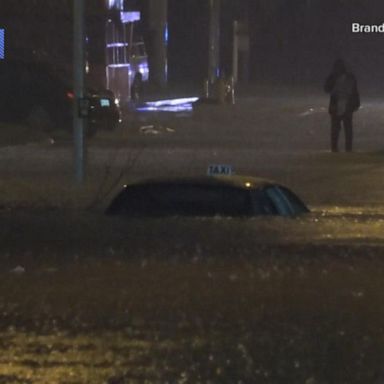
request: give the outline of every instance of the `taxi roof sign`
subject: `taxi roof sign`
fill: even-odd
[[[208,176],[213,176],[224,175],[229,176],[233,174],[233,168],[231,165],[223,164],[212,164],[208,166],[207,173]]]

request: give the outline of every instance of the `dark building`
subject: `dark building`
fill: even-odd
[[[208,0],[169,0],[169,47],[168,52],[169,74],[169,78],[171,82],[179,82],[182,80],[188,83],[199,83],[202,87],[203,81],[208,77],[209,65],[210,6]],[[248,24],[248,0],[220,0],[220,44],[219,51],[221,71],[228,75],[232,73],[233,27],[235,20],[239,21],[246,25]]]
[[[351,30],[352,21],[367,24],[379,24],[383,23],[384,5],[383,0],[356,0],[352,1],[334,0],[221,0],[221,42],[220,49],[221,67],[228,74],[232,73],[233,22],[238,19],[248,26],[250,41],[249,76],[253,82],[283,83],[321,83],[333,60],[338,57],[344,57],[358,76],[360,82],[367,85],[380,83],[384,75],[381,69],[384,65],[383,33],[369,34],[354,34]],[[5,29],[6,43],[5,48],[6,60],[28,60],[49,63],[53,69],[70,80],[72,68],[72,0],[2,0],[2,9],[0,17],[0,27]],[[209,0],[168,0],[168,34],[167,59],[168,77],[171,82],[200,84],[208,75],[209,7]],[[86,0],[87,57],[90,71],[88,78],[92,84],[105,85],[105,67],[106,63],[105,34],[108,6],[116,2],[111,0]],[[126,11],[139,9],[143,17],[143,35],[149,57],[150,66],[155,53],[152,32],[150,10],[151,0],[126,0],[120,2]]]
[[[11,0],[2,0],[2,9],[0,17],[0,27],[5,29],[5,39],[6,61],[16,61],[39,63],[49,66],[51,70],[63,78],[68,82],[72,82],[73,50],[73,2],[68,0],[57,0],[53,1],[47,0],[21,0],[17,1]],[[87,59],[90,71],[88,78],[92,85],[101,86],[104,82],[105,73],[104,58],[105,54],[104,33],[106,14],[105,0],[87,0],[86,6]]]
[[[375,34],[368,35],[352,33],[352,22],[357,22],[369,24],[381,24],[384,10],[384,3],[379,0],[362,1],[322,0],[298,0],[294,1],[282,0],[251,0],[249,4],[249,20],[251,40],[251,59],[252,77],[255,82],[294,83],[321,83],[331,64],[337,57],[343,57],[358,75],[361,82],[367,85],[373,84],[383,77],[381,69],[384,63],[383,35]]]
[[[208,68],[208,38],[209,26],[208,3],[206,0],[188,0],[184,1],[176,0],[169,0],[169,16],[168,20],[169,26],[169,34],[168,57],[169,78],[171,82],[185,81],[191,83],[198,81],[202,81],[207,76]]]
[[[253,83],[315,84],[320,86],[334,59],[342,56],[357,74],[361,83],[367,86],[375,85],[382,81],[384,73],[381,69],[384,64],[383,33],[370,34],[352,33],[352,22],[358,22],[364,24],[383,24],[384,4],[381,0],[357,0],[353,1],[333,0],[221,0],[221,43],[220,50],[221,66],[227,74],[232,73],[233,21],[238,19],[248,26],[250,42],[249,75]],[[169,48],[168,52],[169,74],[170,81],[201,81],[207,77],[208,65],[209,12],[207,0],[169,0]]]

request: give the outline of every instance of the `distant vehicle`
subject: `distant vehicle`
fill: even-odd
[[[141,91],[143,87],[143,83],[147,81],[149,76],[148,59],[146,48],[142,34],[141,27],[141,14],[137,11],[129,11],[125,9],[123,2],[111,2],[110,17],[106,26],[106,77],[107,87],[113,91],[118,99],[123,103],[127,102],[131,100],[136,101],[141,97]]]
[[[243,216],[274,215],[293,217],[310,211],[299,197],[286,187],[269,180],[252,177],[235,175],[237,176],[212,176],[147,180],[124,186],[123,190],[112,200],[106,211],[107,215],[138,216],[151,216],[155,217],[170,216]]]
[[[116,101],[115,96],[112,91],[108,90],[99,91],[93,90],[89,90],[85,96],[89,100],[88,131],[88,135],[91,136],[95,134],[99,129],[113,131],[121,121],[121,113],[118,102]],[[69,93],[68,95],[73,98],[73,94]]]
[[[34,128],[48,131],[59,128],[65,130],[72,131],[73,101],[74,96],[69,86],[58,75],[53,73],[48,66],[40,63],[24,62],[5,62],[0,64],[0,120],[12,122],[25,122]],[[91,136],[99,129],[114,129],[121,119],[119,106],[115,102],[115,97],[111,91],[101,91],[89,90],[87,94],[90,106],[88,120],[87,135]]]

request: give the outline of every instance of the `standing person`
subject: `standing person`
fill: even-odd
[[[331,117],[331,152],[338,152],[338,141],[341,128],[343,124],[345,136],[345,148],[346,152],[352,152],[353,132],[352,116],[354,112],[358,110],[360,106],[360,99],[355,76],[351,73],[347,71],[344,61],[339,59],[335,61],[333,68],[330,74],[326,79],[324,88],[326,92],[330,94],[329,112]]]
[[[139,102],[142,94],[143,82],[142,74],[139,72],[137,72],[134,77],[131,88],[131,100],[136,103]]]

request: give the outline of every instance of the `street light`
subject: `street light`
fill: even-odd
[[[209,0],[210,12],[209,42],[209,59],[208,78],[211,85],[216,81],[219,76],[219,58],[220,36],[220,0]]]

